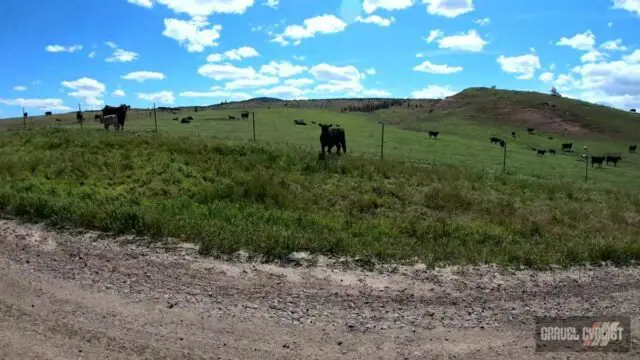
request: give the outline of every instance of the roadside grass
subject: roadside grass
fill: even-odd
[[[139,133],[117,133],[86,129],[41,129],[28,132],[10,132],[0,137],[0,212],[33,221],[125,234],[145,235],[157,240],[175,238],[198,244],[203,254],[232,254],[240,250],[263,256],[268,260],[285,259],[293,252],[299,251],[336,256],[372,258],[382,262],[421,262],[429,265],[490,263],[527,266],[566,265],[607,261],[625,265],[640,258],[640,194],[629,189],[515,175],[502,176],[490,171],[439,162],[435,165],[415,164],[397,159],[379,160],[353,155],[318,162],[317,151],[288,140],[290,144],[223,141],[206,136]],[[371,126],[366,118],[351,116],[349,121]],[[443,140],[433,147],[447,146]]]

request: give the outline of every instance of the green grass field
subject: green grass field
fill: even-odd
[[[85,123],[82,130],[72,114],[50,118],[33,118],[27,131],[20,131],[22,120],[0,120],[0,212],[53,224],[149,236],[155,239],[177,238],[199,244],[204,254],[229,254],[242,250],[280,260],[296,251],[378,259],[386,262],[419,261],[429,265],[485,263],[539,265],[610,261],[623,264],[640,259],[640,156],[626,153],[633,136],[624,139],[595,134],[591,136],[567,137],[542,133],[531,136],[519,128],[517,140],[509,136],[514,127],[500,123],[485,124],[460,117],[430,117],[401,108],[373,113],[341,113],[333,109],[276,107],[250,108],[256,115],[256,143],[252,143],[252,121],[227,119],[228,115],[240,116],[238,109],[187,111],[176,114],[158,112],[158,135],[148,112],[130,112],[124,133],[107,132],[93,121]],[[341,124],[346,130],[349,155],[319,162],[319,128],[310,122]],[[589,183],[584,184],[585,164],[578,155],[586,144],[591,154],[620,153],[624,159],[616,167],[588,168]],[[488,141],[493,134],[508,140],[506,175],[502,174],[504,150]],[[538,157],[528,146],[559,149],[556,156]],[[573,142],[578,154],[564,155],[559,152],[562,142]],[[381,121],[385,121],[384,160],[380,160]],[[432,140],[423,132],[430,129],[441,131],[440,139]],[[195,122],[185,125],[171,119],[193,116]],[[310,126],[294,126],[293,119],[304,118]]]

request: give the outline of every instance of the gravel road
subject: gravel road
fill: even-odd
[[[0,219],[0,359],[361,359],[608,359],[640,359],[640,268],[591,267],[544,272],[505,270],[489,266],[427,270],[416,267],[389,267],[368,272],[330,265],[287,267],[236,261],[230,262],[199,257],[192,246],[150,246],[130,237],[117,238],[94,232],[55,232],[41,226]],[[564,353],[539,354],[534,351],[533,318],[537,315],[631,315],[634,335],[631,353],[620,355]]]

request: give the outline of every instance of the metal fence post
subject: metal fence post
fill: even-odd
[[[503,164],[503,174],[506,174],[506,166],[507,148],[507,143],[508,142],[504,141],[504,147]]]
[[[156,111],[156,107],[154,102],[153,105],[153,112],[155,127],[155,132],[158,133],[157,118]]]
[[[252,116],[253,130],[253,141],[256,141],[256,137],[255,124],[255,112],[252,112]]]
[[[381,152],[380,156],[382,160],[384,156],[384,121],[381,121],[381,127],[382,125],[381,132]]]

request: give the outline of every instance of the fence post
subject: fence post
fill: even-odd
[[[585,163],[586,163],[585,170],[585,183],[588,182],[588,178],[589,158],[588,150],[587,146],[584,146],[585,154],[586,152]]]
[[[80,104],[78,105],[80,117],[80,124],[82,130],[83,128],[83,118]]]
[[[503,164],[503,174],[506,174],[506,166],[507,148],[507,143],[508,142],[504,141],[504,147]]]
[[[382,128],[381,129],[382,133],[381,134],[381,152],[380,156],[382,160],[383,159],[384,153],[384,121],[381,121]]]
[[[156,107],[154,102],[153,105],[153,112],[155,127],[155,132],[158,133],[157,119],[156,112]]]
[[[255,123],[255,112],[252,112],[252,116],[253,130],[253,141],[256,141]]]
[[[27,116],[25,114],[24,107],[22,107],[23,118],[23,122],[24,130],[28,129],[27,128],[27,124],[26,122]]]

